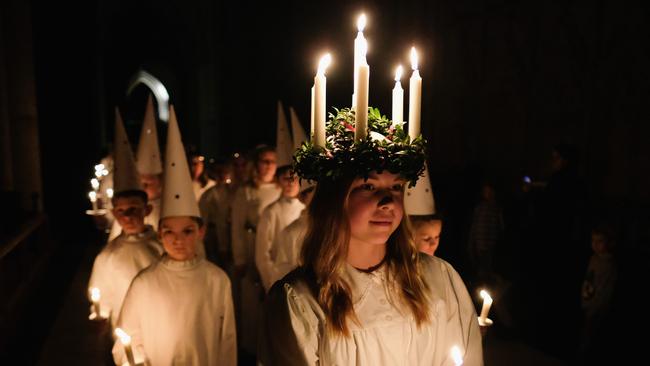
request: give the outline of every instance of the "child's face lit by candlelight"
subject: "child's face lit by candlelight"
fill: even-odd
[[[160,224],[159,233],[163,246],[169,257],[175,260],[182,261],[193,259],[196,255],[196,247],[199,241],[203,239],[205,232],[204,226],[200,226],[194,219],[188,216],[180,217],[169,217],[162,219]]]

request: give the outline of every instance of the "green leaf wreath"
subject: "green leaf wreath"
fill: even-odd
[[[326,124],[326,149],[316,146],[310,141],[305,142],[296,151],[294,155],[294,171],[303,179],[314,181],[319,181],[325,179],[336,179],[342,176],[352,175],[367,178],[372,171],[388,171],[402,176],[413,186],[424,169],[425,155],[425,141],[421,135],[411,141],[408,133],[404,131],[404,122],[393,124],[391,120],[382,115],[378,109],[370,107],[368,115],[368,134],[363,140],[355,142],[355,114],[353,110],[346,108],[340,110],[335,108],[336,114],[329,113],[330,120]]]

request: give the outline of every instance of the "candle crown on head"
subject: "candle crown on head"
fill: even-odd
[[[348,108],[336,109],[336,114],[330,114],[326,127],[326,133],[327,137],[325,149],[316,145],[310,141],[305,142],[294,154],[294,170],[300,178],[312,181],[332,180],[346,176],[359,176],[367,178],[372,171],[388,171],[394,174],[399,174],[412,184],[413,186],[424,170],[425,152],[425,142],[421,135],[412,141],[404,129],[404,123],[394,123],[380,113],[378,109],[370,107],[368,114],[368,128],[369,134],[364,139],[355,141],[355,112]]]

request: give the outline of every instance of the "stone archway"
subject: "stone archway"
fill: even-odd
[[[169,117],[169,95],[165,87],[160,80],[151,74],[144,70],[140,70],[130,79],[126,93],[128,97],[139,84],[145,84],[152,92],[157,101],[158,111],[158,116],[161,121],[167,122]]]

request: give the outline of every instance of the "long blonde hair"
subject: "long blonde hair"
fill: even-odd
[[[335,334],[349,335],[348,319],[358,321],[353,308],[350,285],[341,277],[345,267],[350,237],[350,227],[346,209],[346,204],[350,189],[355,177],[346,177],[333,181],[319,182],[309,207],[309,224],[301,254],[302,263],[309,284],[328,321],[328,330]],[[402,291],[396,291],[402,303],[408,307],[419,325],[429,320],[428,302],[425,294],[427,287],[421,276],[418,264],[418,251],[412,239],[407,218],[405,214],[399,226],[387,241],[386,256],[388,283],[394,283]]]

